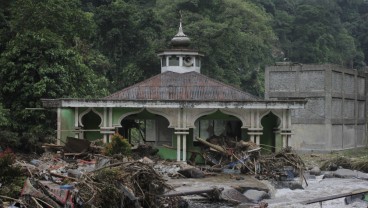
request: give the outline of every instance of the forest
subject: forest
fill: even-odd
[[[101,97],[160,73],[159,60],[156,55],[158,51],[170,47],[169,41],[177,32],[181,12],[184,31],[191,39],[192,43],[191,47],[199,50],[205,54],[201,72],[206,75],[262,97],[264,88],[264,67],[279,61],[288,61],[306,64],[313,63],[317,64],[330,63],[341,65],[351,69],[364,70],[368,61],[368,0],[362,0],[67,0],[0,0],[0,145],[31,151],[37,142],[42,142],[55,136],[55,112],[42,109],[40,98],[95,98]]]

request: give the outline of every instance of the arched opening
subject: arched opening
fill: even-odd
[[[83,134],[83,138],[92,141],[92,140],[101,139],[103,138],[103,136],[100,132],[100,128],[99,125],[101,124],[101,120],[100,116],[91,110],[86,114],[83,116],[81,121],[82,121],[84,133]]]
[[[239,119],[234,116],[225,114],[219,111],[217,111],[209,115],[202,116],[195,121],[195,128],[193,131],[194,138],[197,137],[203,139],[220,138],[231,141],[247,140],[249,137],[244,129],[241,129],[242,123]],[[195,139],[192,146],[198,146],[199,144]]]
[[[243,140],[248,140],[249,137],[245,130],[241,128],[242,124],[241,120],[234,116],[226,114],[220,111],[215,111],[217,112],[207,115],[203,116],[199,118],[195,121],[195,127],[193,130],[193,138],[198,137],[212,144],[218,145],[228,149],[235,148],[238,141]],[[193,145],[193,149],[199,150],[204,158],[204,161],[198,161],[208,163],[212,165],[216,165],[220,163],[223,159],[223,155],[217,151],[213,151],[209,146],[203,144],[195,139],[194,138],[193,142],[188,141],[188,146]]]
[[[261,124],[263,127],[263,133],[260,138],[260,142],[263,149],[267,151],[275,152],[277,147],[280,146],[279,141],[280,140],[276,138],[276,132],[278,127],[280,123],[280,119],[274,114],[270,112],[261,119]],[[282,147],[282,142],[281,145]]]
[[[128,139],[132,145],[136,145],[144,143],[153,145],[158,146],[165,144],[171,146],[172,142],[173,129],[168,128],[169,124],[168,120],[162,116],[153,114],[145,110],[140,113],[131,115],[130,115],[125,118],[121,121],[121,126],[122,127],[118,128],[118,133]]]

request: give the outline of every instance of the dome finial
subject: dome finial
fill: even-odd
[[[187,35],[184,34],[182,24],[182,13],[183,12],[179,11],[180,17],[180,21],[178,33],[175,35],[171,41],[172,46],[175,47],[185,47],[189,46],[190,42],[189,36],[188,38]]]

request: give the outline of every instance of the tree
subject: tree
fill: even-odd
[[[53,117],[46,111],[33,111],[28,108],[42,108],[40,98],[77,97],[99,97],[107,94],[106,85],[106,79],[102,76],[97,76],[90,63],[86,63],[91,54],[84,54],[81,45],[85,44],[94,26],[90,15],[80,10],[77,1],[46,0],[48,1],[25,0],[13,2],[10,9],[10,26],[12,30],[12,38],[5,44],[5,48],[0,55],[0,64],[3,68],[0,72],[0,81],[1,85],[0,96],[4,105],[12,115],[10,129],[19,133],[24,139],[33,140],[29,137],[35,137],[34,141],[51,133],[54,123],[48,120]]]
[[[214,78],[241,88],[245,90],[261,96],[263,88],[258,79],[262,80],[264,66],[272,61],[271,50],[276,40],[272,29],[270,16],[266,14],[263,9],[253,4],[246,1],[236,0],[212,1],[198,0],[178,0],[174,1],[162,0],[157,2],[156,10],[159,16],[165,20],[164,31],[164,35],[167,43],[176,33],[178,25],[179,15],[179,11],[183,12],[184,31],[192,40],[192,46],[199,49],[205,53],[202,69],[202,73]]]
[[[0,104],[0,127],[2,126],[6,126],[8,123],[9,122],[7,117],[6,115],[6,111],[3,107],[1,103]]]
[[[116,0],[109,4],[98,6],[95,10],[94,18],[97,25],[96,40],[95,38],[96,48],[109,58],[115,65],[109,72],[107,76],[111,83],[111,91],[119,90],[141,80],[159,72],[159,62],[156,57],[156,53],[160,42],[159,36],[161,29],[160,27],[161,23],[154,14],[151,8],[144,4],[142,5],[140,1],[128,1]]]

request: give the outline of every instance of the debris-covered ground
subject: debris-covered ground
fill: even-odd
[[[260,207],[314,207],[319,206],[318,199],[360,190],[359,194],[345,196],[323,202],[326,207],[332,203],[334,207],[356,207],[367,206],[367,198],[363,189],[368,187],[368,174],[363,172],[350,170],[356,168],[366,172],[367,160],[353,160],[339,156],[326,159],[318,167],[310,160],[305,164],[301,156],[290,148],[285,148],[276,153],[262,155],[260,147],[251,142],[238,141],[230,138],[210,138],[206,140],[196,139],[204,145],[200,154],[206,164],[200,164],[161,160],[156,155],[158,150],[148,145],[142,144],[133,150],[123,137],[116,135],[110,144],[103,147],[87,141],[69,138],[64,146],[45,144],[46,153],[40,156],[24,157],[17,156],[9,150],[0,151],[0,207],[141,207]],[[314,159],[321,159],[320,155],[313,155]]]

